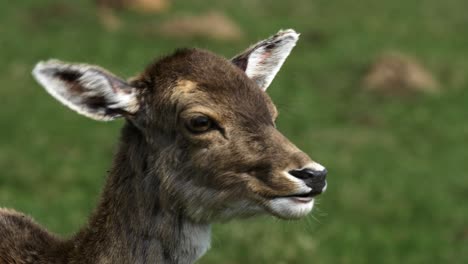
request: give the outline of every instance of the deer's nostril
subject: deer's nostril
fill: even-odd
[[[327,174],[327,170],[325,169],[320,171],[314,170],[307,168],[300,170],[293,170],[289,171],[289,175],[290,174],[297,178],[304,180],[321,181],[325,180]]]
[[[309,170],[292,170],[288,172],[290,173],[288,174],[290,174],[297,178],[302,179],[307,179],[311,177],[311,174],[307,171]]]
[[[304,168],[306,169],[296,170],[292,170],[288,173],[295,177],[302,180],[307,186],[311,188],[311,190],[310,194],[315,195],[321,194],[326,188],[327,183],[325,179],[326,179],[327,171],[326,169],[320,170],[315,170],[308,168]]]

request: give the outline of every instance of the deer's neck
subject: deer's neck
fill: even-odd
[[[176,207],[165,205],[161,202],[161,192],[159,183],[158,170],[149,169],[148,162],[154,153],[150,153],[146,142],[139,132],[132,125],[128,124],[123,129],[121,146],[117,154],[98,207],[90,219],[89,224],[75,237],[74,244],[75,250],[73,254],[78,258],[89,257],[90,263],[193,263],[206,252],[210,243],[210,225],[206,223],[196,223],[184,216],[183,212]]]

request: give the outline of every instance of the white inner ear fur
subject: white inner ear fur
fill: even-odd
[[[291,29],[279,31],[277,34],[257,43],[242,54],[235,57],[247,56],[247,60],[245,72],[246,72],[247,76],[254,80],[263,90],[267,89],[294,47],[295,46],[300,34]]]
[[[125,82],[100,67],[84,64],[70,64],[55,60],[51,60],[44,62],[39,62],[35,67],[33,71],[33,75],[38,82],[56,99],[73,110],[83,115],[96,120],[103,121],[111,120],[121,116],[120,112],[126,112],[130,114],[136,113],[139,107],[136,95],[136,88],[131,87]],[[99,104],[92,104],[94,101],[99,100]]]

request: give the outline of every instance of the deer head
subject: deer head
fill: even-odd
[[[72,64],[54,60],[38,63],[33,72],[35,77],[51,95],[70,108],[81,114],[96,120],[111,120],[122,117],[144,138],[144,152],[137,158],[146,160],[145,177],[140,180],[147,190],[159,190],[153,194],[164,208],[177,208],[194,221],[211,221],[266,212],[281,218],[292,219],[302,217],[312,210],[315,196],[323,192],[326,187],[325,177],[327,172],[324,167],[313,161],[279,132],[274,124],[278,113],[266,90],[300,36],[292,30],[286,30],[256,44],[231,60],[227,60],[209,52],[196,49],[186,49],[180,50],[151,64],[138,76],[126,81],[99,67],[85,64]]]

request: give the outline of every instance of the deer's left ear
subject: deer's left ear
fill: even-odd
[[[243,70],[244,70],[248,77],[254,80],[262,90],[266,90],[275,76],[278,72],[286,59],[295,45],[299,37],[298,33],[291,29],[286,30],[282,30],[269,38],[256,43],[245,51],[231,59],[231,62]]]
[[[96,120],[103,121],[111,120],[120,117],[127,117],[131,116],[137,112],[139,108],[139,104],[137,96],[139,92],[137,88],[133,87],[125,81],[100,67],[86,64],[79,64],[67,63],[56,60],[51,60],[38,63],[34,69],[33,74],[37,81],[56,99],[73,110],[83,115]]]

